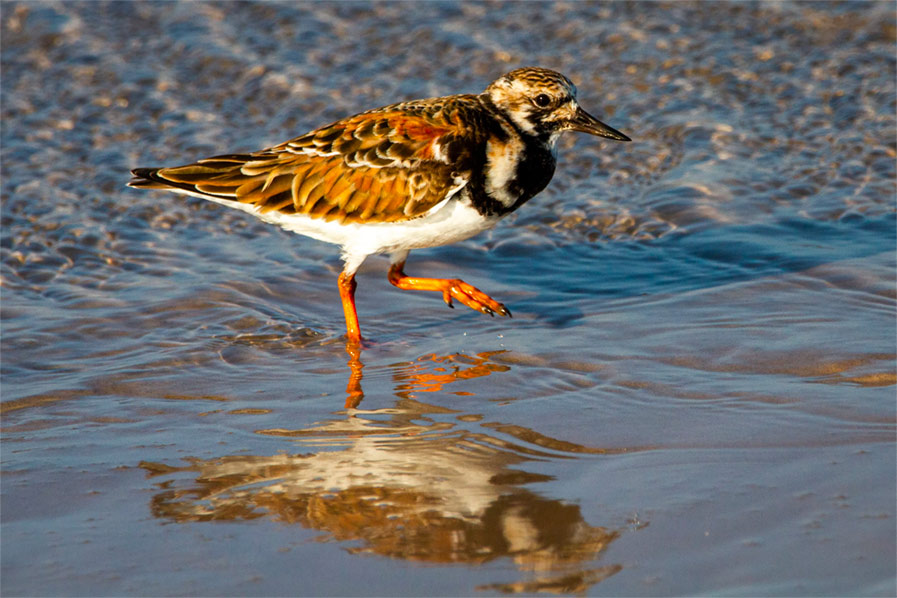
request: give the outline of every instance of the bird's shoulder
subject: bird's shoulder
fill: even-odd
[[[449,96],[402,102],[363,112],[321,127],[276,146],[271,151],[326,157],[340,155],[348,167],[361,166],[411,168],[430,161],[458,166],[459,153],[464,146],[477,146],[485,143],[489,128],[485,124],[489,119],[488,111],[479,95],[460,94]]]

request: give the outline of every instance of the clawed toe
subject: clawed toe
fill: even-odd
[[[511,313],[506,307],[478,289],[458,279],[446,279],[414,278],[406,276],[402,269],[403,263],[396,263],[390,269],[388,277],[392,284],[404,290],[424,290],[441,292],[445,303],[449,308],[454,308],[453,299],[458,301],[475,310],[494,317],[496,313],[502,316],[510,317]]]
[[[458,280],[451,286],[449,291],[453,297],[466,305],[470,308],[493,317],[497,314],[504,316],[510,316],[510,312],[503,304],[499,303],[478,289],[462,281]]]

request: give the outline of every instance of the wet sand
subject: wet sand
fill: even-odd
[[[0,590],[5,595],[503,595],[895,595],[895,384],[895,161],[897,142],[893,4],[623,3],[400,4],[68,3],[0,4],[2,72],[0,280],[2,432],[0,439]],[[561,141],[559,169],[549,188],[493,231],[454,246],[411,253],[408,274],[459,277],[494,295],[515,313],[511,320],[446,307],[434,294],[401,292],[387,283],[385,258],[370,258],[359,272],[358,311],[368,343],[358,354],[347,354],[335,280],[340,268],[337,250],[199,200],[124,188],[130,169],[266,147],[343,116],[397,100],[480,90],[500,73],[528,63],[557,68],[576,81],[582,106],[635,140],[627,145],[571,136]]]

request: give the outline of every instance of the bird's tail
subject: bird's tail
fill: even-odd
[[[209,158],[190,165],[170,168],[136,168],[131,171],[133,178],[127,183],[130,187],[150,189],[178,190],[201,196],[224,197],[233,199],[236,195],[236,189],[247,180],[241,173],[241,169],[246,163],[258,159],[253,155],[234,154]]]
[[[157,175],[159,168],[137,168],[131,170],[132,178],[128,183],[128,187],[155,189],[165,189],[170,188],[170,184],[159,179]]]

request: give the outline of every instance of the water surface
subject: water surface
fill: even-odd
[[[523,3],[493,4],[309,3],[3,2],[2,20],[2,479],[2,592],[7,595],[479,595],[556,593],[583,595],[895,595],[895,111],[895,17],[892,3]],[[460,277],[492,294],[515,313],[511,320],[446,307],[435,294],[401,292],[387,283],[385,258],[370,258],[359,273],[358,310],[369,344],[359,355],[346,354],[336,284],[338,251],[200,200],[124,188],[130,169],[270,146],[334,119],[397,100],[480,90],[501,73],[528,63],[557,68],[577,82],[582,106],[634,139],[629,145],[571,136],[562,140],[559,170],[548,189],[493,231],[457,245],[411,253],[408,274]]]

